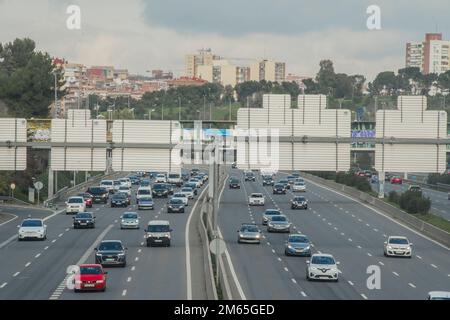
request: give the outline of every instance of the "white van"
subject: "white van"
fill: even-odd
[[[137,191],[136,195],[136,199],[139,203],[140,198],[145,197],[152,197],[152,190],[150,186],[146,187],[140,187]]]

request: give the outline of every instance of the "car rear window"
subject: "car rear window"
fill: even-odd
[[[142,189],[138,190],[138,195],[150,195],[151,193],[149,189]]]
[[[111,186],[113,184],[112,181],[102,181],[101,184],[104,185]]]
[[[408,244],[408,240],[399,238],[393,238],[389,240],[389,243],[392,244],[400,244],[404,245]]]
[[[70,198],[68,201],[68,203],[83,203],[83,198]]]
[[[100,267],[92,266],[84,266],[80,267],[80,274],[84,275],[93,274],[101,274],[103,273],[101,268]]]
[[[96,194],[105,193],[107,193],[107,190],[105,188],[95,187],[91,187],[93,188],[89,188],[88,192]]]

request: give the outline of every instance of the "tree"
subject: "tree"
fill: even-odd
[[[330,89],[332,89],[336,87],[336,75],[334,71],[333,62],[330,60],[322,60],[320,63],[320,69],[316,77],[316,81],[318,85],[320,93],[325,94],[330,94]]]
[[[305,94],[318,94],[319,92],[319,87],[317,83],[312,79],[309,78],[309,79],[302,80],[302,81],[306,88],[305,90]]]
[[[441,73],[437,79],[437,82],[440,89],[445,92],[448,93],[450,92],[450,70],[443,73]]]
[[[53,101],[54,95],[54,71],[57,75],[58,97],[65,95],[65,91],[61,90],[64,83],[61,70],[54,67],[51,57],[47,53],[35,51],[35,42],[29,39],[16,39],[13,43],[9,43],[0,46],[0,99],[6,104],[9,114],[16,117],[28,117],[43,118],[48,117],[49,111],[49,107]]]
[[[379,73],[373,82],[369,84],[369,89],[372,95],[379,95],[384,90],[386,90],[387,94],[390,95],[395,92],[397,91],[397,78],[394,72],[390,71],[387,71]]]

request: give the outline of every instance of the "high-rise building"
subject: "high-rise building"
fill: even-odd
[[[187,54],[185,57],[185,73],[186,77],[194,78],[198,76],[198,67],[203,65],[207,65],[211,66],[214,60],[218,60],[221,58],[218,56],[213,54],[211,49],[200,49],[197,54]]]
[[[211,83],[217,83],[227,87],[229,85],[234,87],[238,82],[238,76],[239,68],[229,63],[228,60],[214,60],[212,65],[201,65],[197,67],[198,77]]]
[[[427,33],[425,36],[425,41],[421,43],[419,42],[407,43],[406,48],[406,67],[418,67],[424,74],[435,73],[439,74],[450,70],[450,41],[442,40],[442,34],[438,33]]]
[[[286,65],[282,62],[277,62],[270,60],[264,60],[251,64],[250,69],[250,80],[255,81],[260,81],[264,80],[274,82],[280,82],[285,81]]]

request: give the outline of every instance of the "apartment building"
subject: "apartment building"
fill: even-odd
[[[442,34],[438,33],[426,33],[424,42],[412,42],[406,44],[406,67],[418,67],[424,74],[435,73],[439,74],[450,70],[450,41],[442,40]]]
[[[269,60],[263,59],[265,60],[255,62],[251,64],[250,69],[250,80],[255,81],[260,81],[264,80],[274,82],[281,82],[285,81],[286,75],[286,67],[285,63]]]
[[[198,66],[212,66],[214,60],[220,60],[220,57],[212,53],[212,49],[201,49],[195,54],[187,54],[185,57],[185,76],[188,78],[198,78]]]

